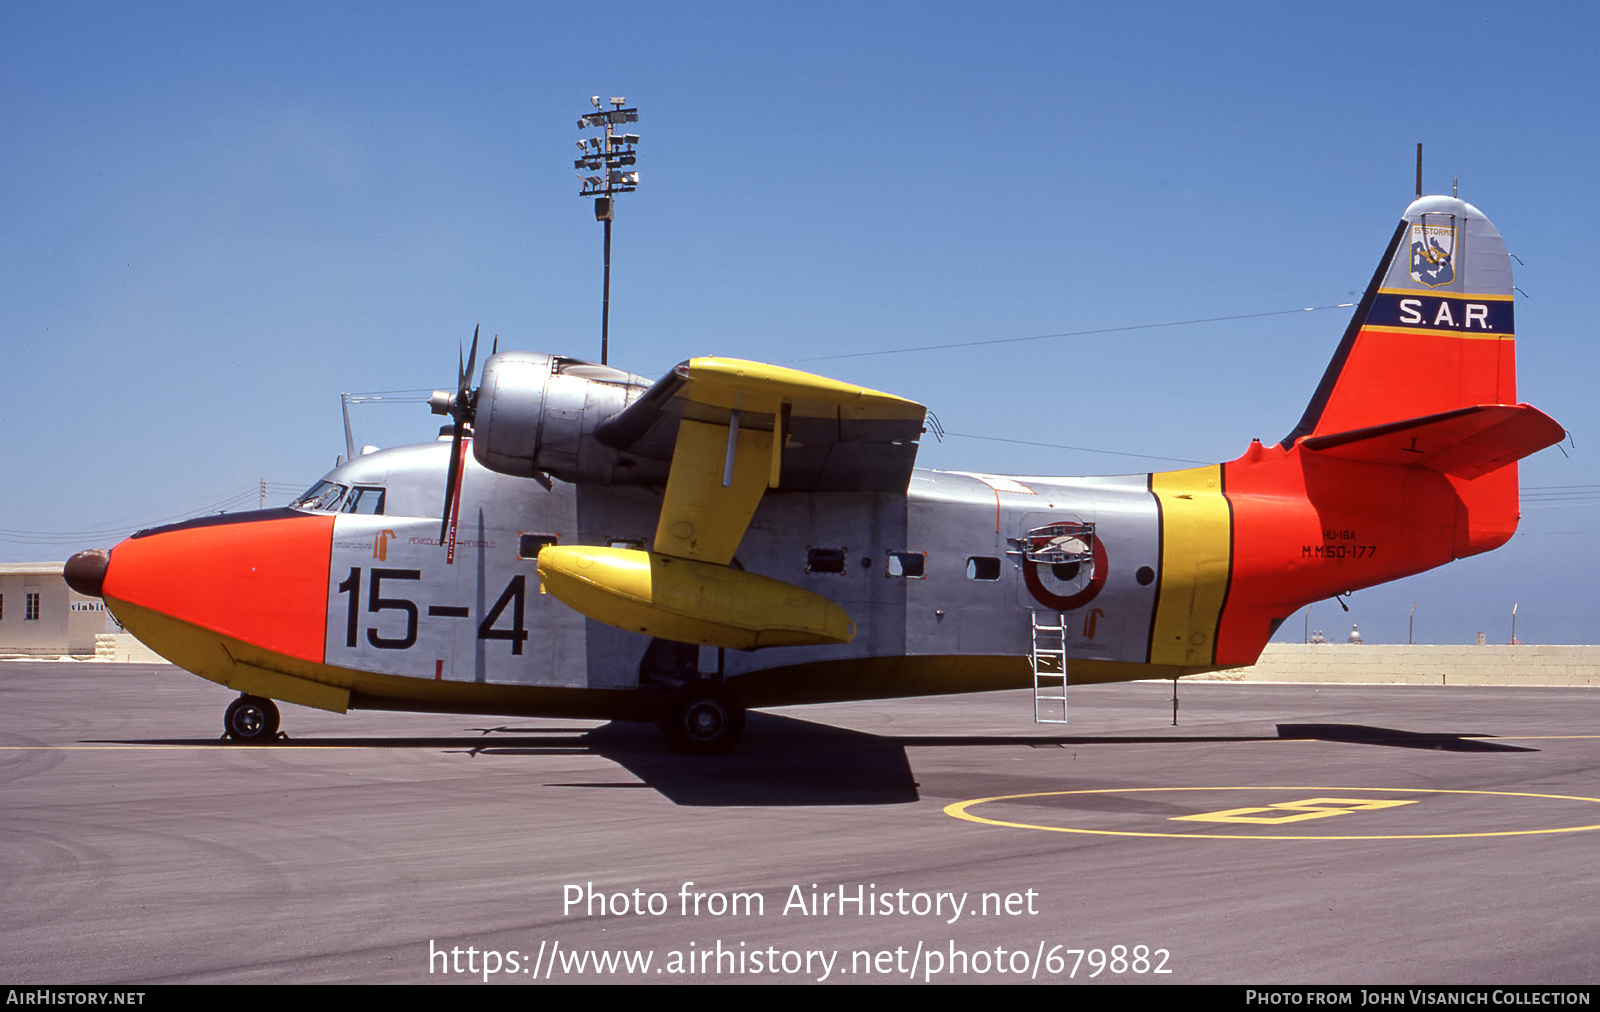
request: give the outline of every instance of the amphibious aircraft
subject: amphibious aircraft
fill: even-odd
[[[1511,270],[1500,234],[1473,205],[1436,195],[1408,206],[1301,420],[1275,446],[1253,441],[1235,461],[1171,472],[1090,478],[1007,476],[914,468],[926,410],[916,402],[778,366],[714,357],[688,359],[657,381],[563,356],[495,351],[471,389],[476,353],[432,407],[453,420],[436,443],[371,452],[342,463],[287,508],[198,519],[139,532],[112,549],[80,552],[66,566],[73,587],[102,597],[123,626],[179,666],[242,692],[225,713],[226,734],[245,743],[276,738],[279,700],[338,712],[361,708],[656,721],[684,752],[723,752],[740,740],[746,707],[1035,686],[1037,717],[1064,716],[1065,685],[1177,676],[1254,663],[1278,624],[1305,604],[1429,569],[1506,543],[1519,519],[1517,460],[1562,439],[1562,426],[1516,398]]]

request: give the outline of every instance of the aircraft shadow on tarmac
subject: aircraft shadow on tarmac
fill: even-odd
[[[1456,752],[1535,752],[1539,749],[1486,740],[1489,735],[1415,732],[1353,724],[1278,724],[1279,738],[1322,741]]]
[[[1482,739],[1482,735],[1415,732],[1350,724],[1277,724],[1277,735],[930,735],[873,734],[755,710],[748,715],[748,732],[743,745],[730,756],[686,757],[671,751],[660,731],[650,725],[614,722],[588,730],[508,726],[476,728],[477,734],[439,737],[361,737],[281,739],[270,748],[327,747],[433,749],[479,757],[530,757],[589,753],[608,759],[637,777],[637,782],[571,782],[546,785],[577,790],[653,789],[676,804],[692,806],[790,806],[906,804],[919,800],[918,787],[905,750],[909,747],[1017,747],[1050,748],[1124,744],[1169,745],[1307,740],[1461,752],[1522,752],[1539,750]],[[213,746],[214,740],[166,739],[120,743]]]

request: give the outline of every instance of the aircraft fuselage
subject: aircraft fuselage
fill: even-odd
[[[1256,445],[1232,463],[1157,474],[1083,478],[1009,477],[917,469],[906,494],[768,494],[735,555],[735,567],[797,585],[841,605],[858,627],[851,643],[723,652],[700,646],[697,671],[721,671],[748,705],[1020,687],[1029,684],[1033,616],[1063,614],[1072,683],[1173,676],[1254,662],[1276,624],[1303,604],[1448,562],[1460,540],[1479,552],[1511,534],[1516,517],[1465,540],[1454,529],[1410,530],[1400,505],[1437,501],[1427,516],[1456,516],[1451,480],[1434,472],[1337,461],[1298,461],[1299,452]],[[444,442],[371,453],[331,471],[323,481],[344,490],[337,506],[352,506],[356,490],[381,493],[382,513],[287,510],[216,518],[149,532],[121,545],[104,595],[124,625],[190,670],[244,691],[336,710],[358,707],[635,717],[647,709],[636,697],[651,637],[595,622],[541,591],[536,555],[549,544],[648,546],[661,508],[658,490],[511,479],[468,461],[456,523],[441,546],[438,521],[423,508],[443,484],[450,444]],[[1063,523],[1088,531],[1088,561],[1029,562],[1021,545],[1029,533]],[[1515,467],[1497,473],[1515,487]]]
[[[1230,463],[1148,474],[1091,478],[1013,477],[914,468],[927,410],[915,401],[779,366],[714,356],[687,360],[656,381],[562,356],[496,351],[471,389],[476,343],[454,391],[439,391],[429,404],[453,420],[447,441],[371,453],[339,466],[290,509],[174,524],[68,560],[68,582],[99,595],[130,630],[180,666],[244,692],[225,718],[229,734],[248,741],[272,737],[276,699],[341,711],[355,707],[658,720],[686,751],[722,751],[738,740],[747,706],[1025,687],[1047,671],[1071,684],[1167,677],[1254,663],[1276,626],[1306,603],[1413,574],[1503,545],[1518,524],[1517,461],[1563,438],[1560,424],[1517,398],[1511,261],[1496,229],[1473,205],[1437,195],[1407,207],[1299,424],[1275,446],[1254,442]]]

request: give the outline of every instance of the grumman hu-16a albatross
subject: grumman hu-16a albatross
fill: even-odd
[[[739,740],[747,707],[1035,686],[1036,717],[1065,719],[1065,685],[1167,677],[1252,664],[1280,622],[1309,602],[1424,571],[1505,544],[1519,521],[1517,460],[1562,439],[1562,426],[1515,397],[1512,274],[1501,236],[1474,206],[1435,195],[1408,207],[1301,421],[1275,446],[1255,442],[1231,462],[1164,473],[1085,478],[1011,477],[913,468],[926,410],[916,402],[793,370],[727,358],[691,358],[657,381],[572,358],[514,352],[491,354],[473,391],[471,361],[432,404],[455,421],[449,440],[368,453],[340,465],[288,508],[199,519],[139,532],[112,549],[78,553],[66,568],[75,589],[100,596],[124,627],[179,666],[244,693],[226,711],[227,735],[246,742],[276,737],[279,700],[338,712],[360,708],[656,721],[685,752],[723,752]]]

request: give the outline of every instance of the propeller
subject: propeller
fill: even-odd
[[[475,417],[477,391],[470,390],[470,383],[475,367],[479,328],[475,326],[473,341],[466,361],[463,365],[458,347],[458,380],[455,392],[435,391],[429,401],[433,414],[450,415],[454,419],[452,445],[441,524],[440,543],[445,546],[453,507],[458,504],[462,446],[465,433]]]

